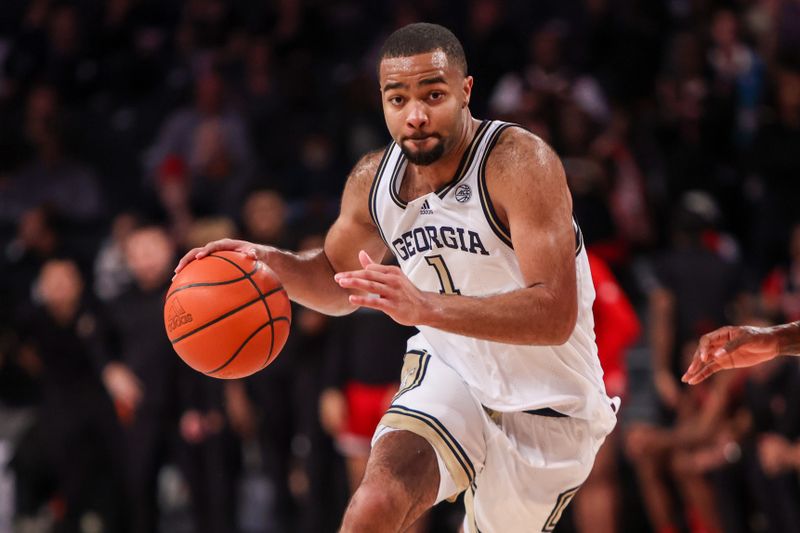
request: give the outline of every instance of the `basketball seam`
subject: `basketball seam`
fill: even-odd
[[[271,360],[274,347],[275,334],[274,321],[268,304],[266,301],[266,296],[264,296],[263,301],[268,318],[268,323],[271,329],[270,344],[268,355],[265,362],[262,366],[262,368]],[[258,285],[247,272],[236,263],[224,257],[215,255],[213,253],[208,256],[218,258],[229,263],[241,271],[250,282],[258,293],[260,295],[264,295]],[[278,288],[283,291],[282,283]],[[269,292],[271,293],[278,292],[274,290]]]
[[[232,362],[233,362],[238,355],[251,340],[261,331],[266,327],[277,321],[284,321],[289,322],[289,317],[281,316],[263,324],[251,333],[234,353],[227,361],[217,368],[204,373],[207,375],[212,375],[224,369]]]
[[[180,286],[168,293],[166,297],[167,299],[177,292],[196,287],[200,287],[217,286],[230,284],[238,282],[247,279],[247,275],[229,280],[222,281],[216,282],[204,282],[192,283]],[[258,269],[254,269],[250,274],[252,275]]]
[[[282,288],[276,288],[264,294],[239,306],[192,330],[175,339],[170,339],[171,344],[174,345],[194,334],[212,325],[217,323],[226,318],[256,303],[260,300],[266,300],[267,297],[282,290]]]

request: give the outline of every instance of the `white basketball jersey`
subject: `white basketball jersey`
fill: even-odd
[[[453,179],[440,189],[406,203],[398,196],[408,161],[396,143],[391,143],[385,152],[370,193],[370,212],[386,244],[396,257],[401,269],[420,290],[469,296],[486,296],[523,288],[525,284],[512,245],[508,229],[499,221],[488,195],[485,179],[486,161],[501,132],[512,124],[495,121],[482,121],[465,153]],[[602,381],[602,371],[596,353],[592,307],[595,296],[588,262],[578,226],[574,223],[576,235],[576,262],[578,305],[577,323],[568,341],[561,346],[521,346],[472,338],[424,326],[419,327],[420,333],[409,340],[409,349],[428,351],[454,369],[472,389],[477,399],[485,406],[498,411],[519,411],[549,407],[567,415],[598,421],[607,419],[613,424],[614,415]]]

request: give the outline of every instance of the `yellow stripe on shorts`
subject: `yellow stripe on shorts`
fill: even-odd
[[[438,419],[426,413],[399,405],[392,405],[383,416],[380,423],[391,428],[410,431],[425,438],[434,448],[442,459],[460,492],[466,489],[475,477],[475,468],[463,448]]]

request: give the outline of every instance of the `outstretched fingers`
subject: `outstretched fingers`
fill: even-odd
[[[702,336],[695,351],[690,365],[680,380],[686,383],[693,384],[698,383],[714,373],[724,368],[724,364],[720,364],[720,359],[726,357],[730,357],[727,351],[732,345],[736,343],[736,339],[732,339],[734,328],[729,326],[725,326]]]
[[[712,375],[723,369],[723,368],[715,359],[709,362],[704,364],[691,373],[687,371],[685,382],[691,385],[694,385],[703,381]]]
[[[700,340],[695,354],[700,360],[704,362],[708,361],[711,356],[716,356],[725,346],[731,339],[731,335],[733,328],[729,326],[725,326],[702,336]]]
[[[362,290],[369,293],[378,294],[384,296],[389,288],[393,286],[393,278],[389,273],[373,268],[366,268],[362,270],[338,273],[334,277],[335,281],[342,287],[348,289]]]

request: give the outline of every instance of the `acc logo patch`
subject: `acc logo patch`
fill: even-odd
[[[461,203],[465,203],[470,199],[472,194],[470,186],[466,184],[462,184],[457,187],[454,195],[457,201]]]

